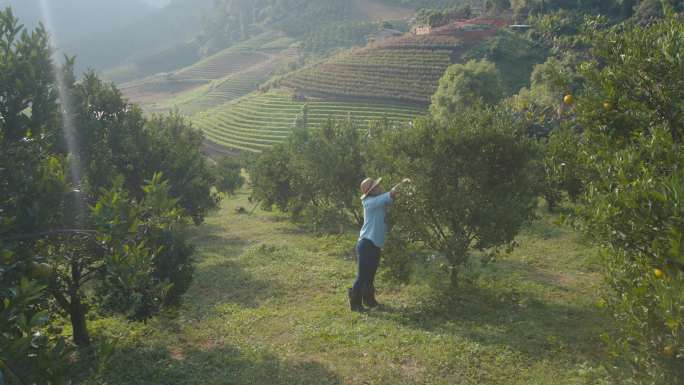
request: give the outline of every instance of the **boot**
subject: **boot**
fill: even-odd
[[[370,308],[373,308],[379,306],[379,303],[376,301],[375,296],[375,289],[373,285],[364,288],[363,295],[362,297],[363,301],[362,301],[364,305]]]
[[[359,291],[352,288],[348,288],[348,294],[350,305],[351,311],[362,312],[366,311],[362,304],[362,293]]]

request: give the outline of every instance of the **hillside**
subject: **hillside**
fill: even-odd
[[[352,0],[352,14],[360,18],[365,18],[373,20],[380,19],[390,20],[395,19],[402,19],[410,17],[414,14],[415,9],[411,7],[391,5],[386,4],[379,0]]]
[[[358,49],[342,53],[322,63],[301,70],[289,76],[283,81],[282,85],[304,95],[333,98],[407,102],[425,106],[429,104],[431,96],[436,91],[438,81],[448,66],[460,60],[461,55],[474,46],[493,36],[506,22],[499,20],[476,19],[465,22],[454,23],[425,35],[408,35],[382,40],[362,49]]]
[[[199,113],[193,117],[193,122],[196,127],[202,130],[210,141],[225,147],[251,152],[260,152],[276,143],[282,142],[291,132],[296,118],[302,111],[303,106],[307,104],[309,124],[315,127],[329,118],[340,119],[350,118],[358,123],[360,128],[366,127],[369,121],[386,118],[397,123],[404,123],[425,112],[420,109],[398,105],[357,103],[337,101],[313,100],[296,102],[290,94],[278,91],[262,94],[256,93],[242,99],[235,103],[231,103]]]
[[[364,128],[370,121],[385,118],[401,123],[423,114],[447,66],[459,61],[463,53],[494,35],[504,22],[499,20],[477,19],[450,25],[421,36],[409,34],[372,43],[365,47],[347,50],[319,63],[294,72],[275,84],[284,87],[267,93],[254,92],[277,66],[295,53],[290,50],[277,51],[280,39],[267,34],[221,52],[192,66],[167,75],[158,81],[149,81],[124,87],[125,94],[135,100],[145,103],[149,111],[176,109],[191,117],[195,127],[203,131],[210,142],[223,148],[251,152],[259,152],[285,140],[291,131],[295,120],[306,102],[309,109],[309,122],[314,126],[329,118],[343,119],[350,116]],[[163,97],[163,91],[172,96],[160,102],[152,102]]]
[[[263,82],[269,78],[272,73],[293,55],[293,52],[288,50],[279,55],[273,57],[266,61],[213,82],[194,91],[189,94],[180,96],[169,100],[161,105],[173,109],[177,108],[186,115],[191,115],[234,100],[254,92]]]
[[[150,112],[155,112],[179,108],[184,112],[194,112],[226,102],[254,91],[260,83],[268,79],[274,70],[292,57],[294,53],[288,49],[292,41],[278,34],[267,32],[259,35],[242,43],[226,49],[184,68],[168,73],[158,74],[141,80],[125,83],[120,86],[123,93],[130,101],[137,103]]]
[[[284,140],[292,128],[294,120],[308,99],[313,126],[330,117],[345,118],[350,115],[364,127],[371,120],[387,117],[393,121],[404,122],[424,113],[447,66],[461,61],[464,54],[492,37],[506,23],[502,20],[477,18],[472,20],[455,22],[424,35],[402,34],[390,29],[371,35],[372,42],[364,46],[340,51],[329,58],[317,59],[315,63],[278,77],[273,82],[268,80],[289,63],[294,64],[306,57],[305,46],[284,32],[266,31],[186,67],[121,85],[124,95],[132,101],[141,104],[147,112],[158,112],[176,109],[190,118],[214,145],[235,150],[258,152]],[[393,6],[375,0],[355,0],[346,5],[321,4],[319,8],[308,4],[301,12],[320,12],[331,7],[356,14],[356,19],[389,18],[406,18],[414,12],[410,8]],[[342,29],[338,31],[364,30],[369,26],[349,24],[350,30]],[[259,92],[264,84],[275,91],[266,93]],[[305,34],[307,42],[316,36]],[[341,40],[337,44],[346,44]]]

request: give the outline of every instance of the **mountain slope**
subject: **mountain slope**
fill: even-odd
[[[293,100],[292,95],[281,91],[272,91],[267,93],[256,93],[241,99],[234,103],[230,103],[196,114],[193,118],[193,124],[204,132],[209,140],[224,147],[251,152],[260,152],[286,139],[291,132],[297,117],[306,105],[308,110],[307,115],[310,126],[315,128],[328,119],[350,119],[356,122],[360,128],[366,128],[370,121],[386,119],[398,124],[403,124],[424,113],[424,110],[403,105],[360,103],[314,99],[303,101]]]
[[[427,35],[415,35],[409,34],[396,38],[390,38],[371,45],[365,48],[347,51],[324,62],[301,70],[287,77],[281,84],[297,93],[311,96],[347,99],[383,100],[399,102],[409,102],[424,106],[429,104],[432,94],[436,91],[439,80],[449,65],[460,60],[460,56],[468,49],[493,36],[505,23],[501,20],[474,19],[469,21],[457,23],[438,29]]]
[[[361,18],[367,18],[372,20],[381,19],[389,20],[396,19],[403,19],[412,16],[415,12],[414,8],[399,6],[391,6],[377,0],[352,0],[352,13]]]
[[[192,112],[218,105],[256,90],[257,86],[268,79],[275,70],[295,54],[289,48],[291,41],[276,33],[266,32],[226,49],[186,67],[167,73],[158,74],[141,80],[124,83],[120,87],[124,95],[131,101],[142,105],[147,111],[154,112],[178,108],[186,112]]]

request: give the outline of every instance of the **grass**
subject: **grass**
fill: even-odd
[[[474,283],[449,292],[446,276],[437,268],[438,261],[417,261],[420,266],[410,284],[400,285],[379,277],[377,284],[382,308],[363,315],[349,312],[345,291],[354,278],[353,250],[355,231],[339,236],[315,237],[285,219],[282,215],[258,210],[252,215],[237,215],[235,208],[244,206],[250,209],[245,191],[224,203],[223,207],[194,232],[193,239],[198,246],[195,280],[180,309],[144,324],[132,324],[114,317],[89,323],[95,336],[117,339],[117,351],[100,373],[82,382],[86,384],[546,384],[596,384],[603,380],[598,364],[597,338],[606,322],[596,306],[599,279],[591,259],[595,252],[583,245],[572,231],[555,226],[549,216],[528,228],[518,239],[521,246],[510,256],[494,264],[477,267],[470,275]]]
[[[193,122],[196,127],[202,130],[211,141],[226,147],[253,152],[260,152],[285,139],[291,131],[295,120],[306,102],[294,101],[288,93],[275,91],[262,94],[255,94],[245,97],[234,103],[229,103],[194,115]],[[359,123],[360,127],[366,126],[369,121],[387,118],[395,122],[406,122],[425,112],[421,109],[393,104],[367,104],[337,101],[310,100],[306,103],[309,109],[308,115],[310,124],[315,127],[326,121],[328,118],[343,119],[350,117]]]

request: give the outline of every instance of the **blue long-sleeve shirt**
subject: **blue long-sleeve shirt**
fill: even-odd
[[[360,233],[360,239],[364,238],[370,240],[376,246],[381,248],[384,245],[387,228],[385,221],[386,210],[386,206],[392,203],[392,198],[389,191],[380,195],[368,197],[362,201],[364,210],[364,223]]]

